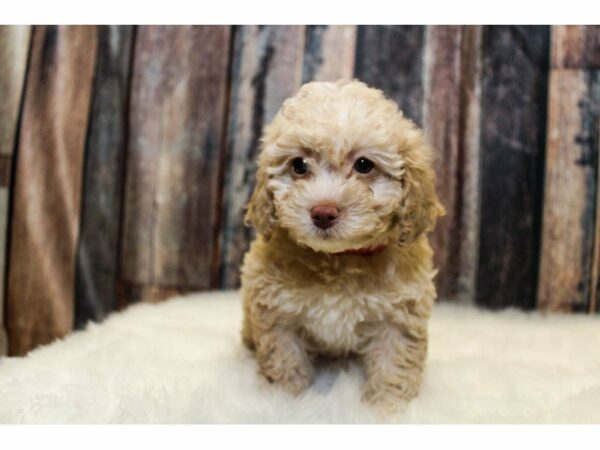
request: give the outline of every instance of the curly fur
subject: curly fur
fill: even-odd
[[[258,231],[242,266],[242,293],[244,301],[243,341],[255,351],[261,373],[293,393],[300,393],[310,385],[314,372],[311,362],[318,356],[358,356],[362,360],[367,377],[362,397],[385,410],[394,410],[418,394],[427,351],[427,323],[436,294],[433,279],[432,252],[426,236],[443,210],[435,194],[435,177],[430,165],[431,151],[418,128],[399,111],[396,104],[362,82],[342,80],[335,83],[314,82],[304,85],[296,96],[287,100],[272,122],[264,131],[258,165],[256,186],[248,207],[246,221]],[[340,211],[340,217],[333,227],[323,230],[311,223],[310,209],[319,204],[335,205]],[[359,156],[375,162],[375,168],[370,174],[361,174],[352,169]],[[309,173],[299,177],[290,168],[291,160],[302,156],[309,167]],[[346,253],[350,249],[385,248],[369,256]]]

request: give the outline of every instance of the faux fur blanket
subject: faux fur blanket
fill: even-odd
[[[242,346],[239,336],[241,310],[238,292],[191,295],[154,305],[140,304],[58,342],[30,353],[26,358],[0,358],[0,422],[57,423],[213,423],[217,422],[238,423],[326,422],[369,423],[385,421],[360,401],[361,370],[353,363],[320,368],[315,384],[301,397],[295,399],[259,377],[252,354]],[[600,317],[578,316],[545,316],[514,311],[488,312],[469,307],[441,304],[436,307],[430,325],[430,353],[421,394],[395,422],[429,423],[568,422],[600,423]]]

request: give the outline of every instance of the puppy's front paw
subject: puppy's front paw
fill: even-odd
[[[310,385],[314,377],[314,369],[312,365],[309,361],[304,360],[292,361],[288,360],[286,361],[269,361],[269,364],[264,364],[261,368],[261,372],[270,382],[277,383],[287,391],[294,395],[298,395],[305,391]]]
[[[404,412],[409,402],[416,395],[407,396],[404,390],[399,387],[366,381],[363,387],[362,394],[362,400],[368,403],[380,414],[384,416],[392,416]]]
[[[259,337],[257,348],[257,357],[261,373],[270,381],[278,384],[294,395],[298,395],[310,386],[314,375],[314,369],[300,339],[292,332],[285,330],[274,330]]]

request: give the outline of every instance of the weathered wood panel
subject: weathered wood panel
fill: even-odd
[[[172,288],[183,291],[211,287],[216,231],[219,226],[219,188],[223,138],[230,28],[225,26],[143,26],[137,30],[132,79],[124,217],[121,260],[122,276],[126,285]],[[125,286],[120,292],[132,292]]]
[[[25,74],[27,63],[31,30],[29,26],[0,26],[0,182],[0,355],[6,354],[7,349],[6,332],[4,328],[4,307],[6,258],[7,244],[8,202],[13,150],[14,149]]]
[[[307,26],[306,33],[306,41],[303,70],[303,82],[316,81],[334,81],[344,78],[352,78],[354,73],[357,26],[328,25]]]
[[[435,265],[440,269],[436,280],[439,296],[445,300],[473,300],[476,252],[476,239],[478,216],[478,137],[479,65],[480,29],[475,27],[451,26],[429,26],[426,30],[424,68],[424,96],[423,125],[426,136],[436,152],[437,192],[448,213],[439,220],[431,239],[435,252]]]
[[[573,68],[600,69],[600,26],[562,25],[552,27],[552,68]]]
[[[538,266],[546,123],[547,83],[549,59],[549,26],[491,26],[484,28],[482,73],[481,184],[481,209],[478,276],[477,281],[477,303],[494,308],[513,305],[529,308],[535,307]]]
[[[35,346],[49,342],[68,333],[73,327],[75,250],[79,227],[81,188],[85,136],[92,89],[96,46],[96,28],[87,26],[42,26],[34,28],[32,45],[20,133],[13,201],[7,303],[7,319],[10,355],[22,355]]]
[[[86,146],[80,239],[77,251],[76,284],[76,304],[75,325],[80,328],[89,320],[99,321],[116,308],[119,249],[119,235],[126,136],[128,88],[130,71],[130,62],[134,28],[130,26],[100,26],[98,30],[97,62],[93,100]]]
[[[243,255],[247,249],[252,236],[252,231],[243,225],[245,209],[254,185],[255,165],[259,141],[263,126],[272,120],[286,98],[294,94],[301,84],[304,46],[304,26],[242,26],[237,29],[232,64],[231,92],[228,135],[228,156],[225,171],[224,198],[224,214],[221,241],[221,287],[230,288],[239,286],[239,270]]]
[[[396,101],[406,116],[421,126],[422,123],[423,85],[422,80],[424,36],[424,26],[358,26],[355,76],[366,83],[383,90],[387,96]]]
[[[592,272],[597,183],[598,135],[598,109],[600,105],[600,98],[593,98],[599,86],[597,75],[576,69],[558,69],[552,71],[550,81],[548,119],[548,138],[546,159],[543,228],[538,295],[538,308],[548,311],[583,311],[588,309],[592,285]]]

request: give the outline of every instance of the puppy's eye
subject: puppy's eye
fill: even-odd
[[[374,163],[370,160],[366,158],[362,157],[360,157],[355,161],[354,166],[354,170],[355,170],[360,173],[365,174],[366,174],[372,171],[374,167]]]
[[[296,158],[294,158],[291,163],[291,168],[293,172],[297,175],[304,175],[308,173],[308,166],[304,159],[300,157]]]

